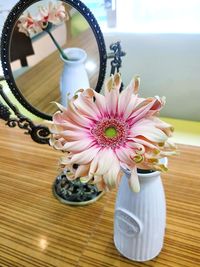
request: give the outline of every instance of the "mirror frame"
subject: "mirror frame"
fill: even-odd
[[[26,99],[18,88],[15,82],[12,72],[10,61],[10,46],[12,35],[13,29],[18,19],[23,12],[31,5],[38,2],[43,0],[20,0],[13,8],[10,12],[5,22],[2,33],[1,42],[1,56],[2,66],[5,78],[12,92],[18,101],[29,111],[40,118],[48,120],[52,120],[52,116],[42,112],[30,104]],[[106,71],[107,57],[106,48],[103,35],[96,19],[92,13],[85,4],[84,4],[79,0],[59,0],[65,3],[70,5],[80,12],[87,21],[91,28],[97,41],[99,52],[100,63],[98,80],[97,85],[95,89],[99,93],[101,89],[104,81]]]

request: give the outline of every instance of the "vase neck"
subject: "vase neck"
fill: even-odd
[[[64,52],[68,58],[69,59],[64,59],[61,54],[61,60],[62,58],[63,62],[69,65],[76,65],[83,64],[85,61],[87,57],[87,56],[86,52],[82,49],[78,48],[68,48],[64,50]]]
[[[160,173],[159,171],[155,171],[155,172],[146,173],[140,174],[142,173],[137,173],[140,183],[147,183],[155,180],[156,179],[160,179]],[[124,171],[125,175],[128,179],[130,179],[131,173],[130,171]]]

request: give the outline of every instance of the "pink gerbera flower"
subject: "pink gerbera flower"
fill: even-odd
[[[105,88],[105,96],[98,93],[92,89],[83,90],[79,90],[75,96],[69,101],[67,109],[58,104],[60,111],[56,112],[53,117],[52,137],[50,143],[54,148],[59,149],[65,152],[65,156],[61,159],[61,165],[66,168],[72,169],[73,164],[79,166],[71,174],[70,179],[75,179],[79,177],[85,177],[95,183],[102,189],[110,189],[118,184],[123,174],[122,169],[128,169],[132,172],[129,183],[133,191],[139,191],[140,188],[137,173],[137,168],[160,170],[164,170],[167,168],[159,163],[159,158],[172,153],[175,147],[166,141],[171,134],[173,129],[170,125],[155,117],[164,105],[164,98],[154,97],[144,99],[138,96],[139,82],[138,76],[131,82],[127,88],[120,93],[121,79],[118,73],[107,81]]]

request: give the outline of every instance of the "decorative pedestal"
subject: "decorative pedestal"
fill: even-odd
[[[57,177],[53,185],[53,191],[54,195],[61,203],[69,205],[78,206],[82,206],[90,204],[96,201],[101,197],[103,196],[104,192],[100,192],[95,185],[84,183],[83,183],[78,179],[72,181],[68,180],[67,175],[68,174],[63,172],[58,176]]]

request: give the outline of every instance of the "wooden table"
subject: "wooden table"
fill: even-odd
[[[195,147],[180,145],[180,154],[169,161],[170,171],[162,176],[166,193],[167,205],[167,226],[164,247],[160,255],[153,260],[143,263],[132,262],[119,254],[113,245],[113,223],[114,205],[116,193],[115,191],[105,195],[98,201],[88,206],[80,207],[73,207],[62,204],[52,195],[52,184],[57,174],[57,165],[60,154],[47,145],[40,145],[33,142],[29,136],[23,134],[21,129],[11,129],[4,125],[4,121],[0,121],[0,216],[0,267],[66,267],[70,266],[109,267],[113,266],[118,267],[145,266],[168,267],[177,266],[184,267],[188,266],[197,267],[200,262],[200,202],[199,198],[200,186],[200,147]]]

